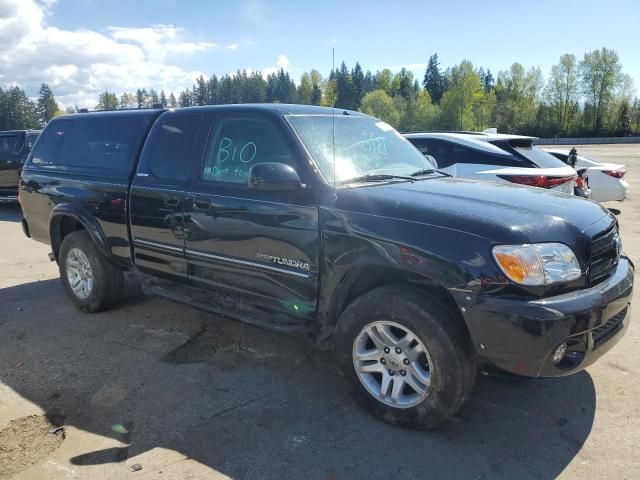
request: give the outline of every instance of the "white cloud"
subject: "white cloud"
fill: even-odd
[[[281,54],[277,56],[276,65],[264,68],[260,71],[262,75],[265,79],[269,74],[276,73],[281,69],[282,69],[286,72],[290,71],[291,65],[289,60],[286,55]]]
[[[219,48],[233,51],[239,48],[239,44],[219,45],[213,42],[190,40],[183,29],[172,25],[154,25],[137,28],[126,27],[109,27],[103,32],[85,29],[67,30],[48,25],[46,19],[48,10],[57,0],[0,0],[0,66],[0,86],[19,85],[33,96],[42,82],[50,84],[61,106],[75,105],[93,107],[100,92],[106,89],[119,93],[142,87],[177,91],[191,85],[202,72],[184,69],[171,62],[187,55]]]

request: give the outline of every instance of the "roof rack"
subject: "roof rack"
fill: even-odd
[[[446,133],[459,134],[476,135],[480,136],[482,135],[486,135],[486,133],[484,132],[471,131],[455,130],[432,130],[428,131],[404,131],[400,133],[404,133],[408,134],[413,133]]]
[[[93,110],[93,112],[105,112],[112,111],[110,112],[123,111],[127,111],[150,110],[164,109],[168,108],[160,103],[155,103],[150,106],[141,108],[135,107],[119,108],[111,110]],[[77,109],[77,113],[89,113],[89,109],[85,108]]]

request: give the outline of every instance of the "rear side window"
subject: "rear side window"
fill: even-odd
[[[13,154],[17,153],[21,150],[24,139],[24,135],[2,135],[0,138],[0,153],[5,154]]]
[[[486,165],[493,165],[527,167],[527,165],[519,159],[517,157],[504,155],[493,155],[487,152],[464,147],[452,144],[452,156],[455,163],[477,164]]]
[[[532,167],[531,163],[524,159],[517,156],[509,151],[510,155],[497,155],[480,150],[466,147],[452,142],[436,139],[416,139],[411,140],[422,153],[431,157],[437,162],[439,168],[445,168],[457,164],[468,164],[491,165],[522,167]]]
[[[63,119],[54,122],[43,132],[32,157],[32,164],[54,165],[98,169],[108,169],[118,171],[128,171],[152,118],[140,115],[126,116],[110,116]]]
[[[170,180],[186,180],[188,165],[193,153],[202,119],[202,115],[186,113],[182,114],[178,113],[171,115],[166,115],[160,120],[160,124],[156,127],[154,136],[151,140],[152,148],[149,163],[149,171],[159,179]]]
[[[248,170],[254,163],[269,162],[283,162],[295,166],[290,150],[273,124],[268,119],[254,118],[222,118],[214,129],[207,147],[201,178],[206,181],[246,184],[248,176]]]

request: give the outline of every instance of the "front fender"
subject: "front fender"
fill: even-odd
[[[51,211],[49,217],[49,228],[52,250],[57,261],[60,247],[63,239],[62,234],[62,221],[65,217],[73,219],[82,225],[89,234],[102,254],[108,259],[113,261],[113,256],[107,238],[95,217],[88,212],[85,208],[68,203],[59,203]]]
[[[322,246],[321,281],[318,311],[320,328],[329,332],[343,309],[353,297],[381,284],[406,283],[433,290],[445,290],[480,291],[491,283],[499,283],[497,270],[490,258],[491,243],[486,238],[438,226],[353,212],[348,212],[324,208],[321,214],[322,224]]]

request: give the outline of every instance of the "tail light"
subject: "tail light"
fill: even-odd
[[[499,177],[512,183],[543,188],[550,188],[569,182],[575,181],[578,177],[575,175],[559,177],[540,175],[499,175]]]
[[[621,170],[602,170],[602,173],[615,178],[623,178],[625,174],[625,171]]]

